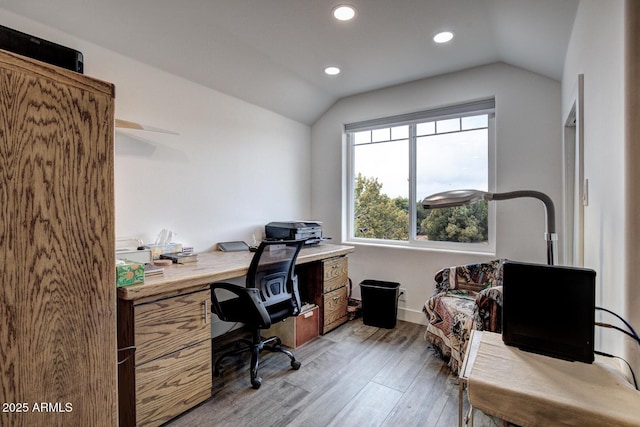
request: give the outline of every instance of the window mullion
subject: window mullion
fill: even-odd
[[[416,239],[417,220],[416,203],[417,203],[416,196],[416,168],[417,170],[416,161],[416,131],[417,125],[413,124],[409,126],[409,201],[408,205],[409,213],[409,241],[415,241]]]
[[[348,170],[347,174],[348,176],[347,190],[348,194],[347,203],[348,207],[347,224],[347,232],[349,237],[355,236],[355,219],[354,215],[355,201],[355,174],[354,170],[355,162],[355,143],[353,134],[347,134],[347,142]]]

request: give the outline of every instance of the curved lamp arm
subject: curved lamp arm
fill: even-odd
[[[460,206],[474,203],[482,200],[495,201],[518,198],[529,197],[538,199],[544,203],[546,211],[546,226],[545,239],[547,243],[547,261],[549,265],[554,265],[557,260],[556,246],[557,242],[555,215],[555,208],[552,199],[542,192],[530,190],[521,190],[502,193],[493,193],[477,190],[452,190],[431,195],[423,199],[422,204],[425,209],[429,209]]]

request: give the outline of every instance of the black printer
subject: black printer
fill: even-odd
[[[317,244],[321,241],[324,240],[322,236],[322,223],[314,221],[284,221],[280,222],[271,222],[265,226],[265,234],[267,239],[292,240],[305,240],[305,245]]]

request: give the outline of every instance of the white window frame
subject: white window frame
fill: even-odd
[[[429,249],[470,253],[491,254],[495,253],[496,231],[496,216],[493,202],[488,204],[488,242],[478,243],[470,243],[416,240],[416,221],[417,217],[415,209],[417,202],[428,195],[416,195],[416,136],[410,130],[409,141],[409,153],[408,157],[409,169],[409,240],[391,240],[355,237],[353,211],[354,213],[355,155],[354,133],[360,131],[414,124],[426,121],[444,120],[450,118],[473,116],[483,114],[488,114],[488,191],[495,192],[496,173],[495,99],[487,99],[452,106],[406,114],[364,121],[345,125],[344,131],[347,143],[347,184],[346,241],[355,244],[362,244],[405,247],[421,249]]]

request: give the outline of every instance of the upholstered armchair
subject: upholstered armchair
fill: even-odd
[[[475,329],[501,333],[502,293],[502,265],[505,260],[494,260],[488,262],[469,264],[444,268],[438,271],[435,276],[436,288],[434,294],[426,301],[423,309],[428,321],[425,337],[438,351],[442,357],[449,360],[449,365],[454,373],[457,373],[464,357],[471,330]]]

